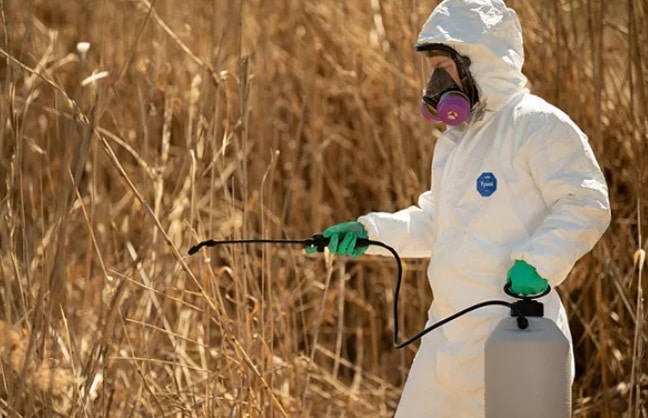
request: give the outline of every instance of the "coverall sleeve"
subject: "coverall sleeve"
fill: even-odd
[[[533,178],[540,190],[549,213],[529,240],[514,250],[512,254],[512,260],[521,259],[534,266],[542,277],[548,280],[553,287],[558,286],[566,277],[577,260],[592,249],[609,225],[611,217],[607,185],[585,134],[572,122],[551,114],[543,125],[521,149]]]
[[[426,191],[419,196],[418,205],[414,205],[394,213],[378,212],[373,212],[358,218],[368,232],[369,239],[383,242],[392,247],[404,258],[429,258],[432,248],[434,211],[433,210],[433,196],[432,191]],[[376,246],[369,246],[365,254],[392,255],[387,250]]]

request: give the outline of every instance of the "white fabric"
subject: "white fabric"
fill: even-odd
[[[499,0],[445,0],[435,9],[423,27],[418,43],[445,43],[472,59],[471,71],[485,104],[483,113],[478,120],[446,130],[437,140],[432,161],[432,188],[421,195],[417,205],[395,213],[371,213],[357,219],[367,228],[370,239],[382,241],[394,247],[402,257],[430,258],[428,276],[435,298],[428,313],[431,324],[475,303],[490,299],[511,299],[502,292],[508,270],[516,259],[524,259],[555,287],[563,281],[576,261],[593,247],[610,223],[610,213],[607,186],[584,133],[563,112],[524,89],[522,35],[516,14]],[[469,314],[424,337],[410,371],[396,415],[400,418],[435,417],[483,417],[483,348],[485,340],[498,321],[509,313],[506,308],[491,307]],[[571,340],[566,314],[557,293],[553,291],[541,300],[545,305],[545,316],[555,321],[567,337]],[[379,248],[370,246],[366,254],[386,254]]]

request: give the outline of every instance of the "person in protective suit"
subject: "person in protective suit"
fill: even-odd
[[[329,252],[357,257],[362,253],[389,255],[382,248],[355,246],[358,237],[381,241],[393,247],[404,258],[430,258],[428,277],[434,296],[428,315],[428,325],[481,301],[506,298],[502,288],[508,281],[513,292],[519,295],[534,295],[560,285],[578,259],[591,250],[609,225],[610,211],[607,185],[585,135],[565,113],[525,89],[526,79],[521,71],[524,57],[521,28],[516,13],[500,0],[445,0],[436,7],[423,26],[414,49],[429,57],[433,70],[421,104],[422,115],[434,122],[446,122],[447,128],[437,140],[433,154],[431,188],[420,195],[417,205],[392,213],[376,212],[327,228],[323,234],[330,239]],[[509,312],[493,307],[473,312],[425,336],[411,367],[396,413],[397,418],[463,417],[478,418],[484,416],[484,343],[494,327]],[[571,337],[565,310],[555,289],[539,300],[545,305],[545,317],[554,321],[571,342]]]

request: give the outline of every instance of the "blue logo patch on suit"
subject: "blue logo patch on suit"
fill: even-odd
[[[476,185],[477,190],[482,197],[488,197],[492,195],[497,189],[497,180],[495,176],[492,172],[484,172],[477,178]]]

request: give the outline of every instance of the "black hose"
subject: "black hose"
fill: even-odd
[[[419,339],[430,332],[472,311],[488,306],[492,306],[496,305],[508,307],[516,316],[518,327],[525,330],[528,326],[528,320],[522,312],[512,303],[501,300],[491,300],[478,303],[460,311],[429,326],[403,342],[399,343],[398,332],[399,334],[398,321],[398,303],[402,280],[402,264],[401,259],[396,250],[383,242],[370,240],[363,238],[358,238],[356,242],[356,246],[366,246],[373,245],[381,247],[390,252],[396,261],[397,269],[397,278],[394,291],[393,312],[394,330],[392,342],[395,348],[399,349],[403,348]],[[304,239],[253,239],[231,240],[209,240],[203,241],[188,250],[188,254],[192,255],[199,251],[202,247],[211,247],[219,245],[236,244],[300,244],[306,247],[315,246],[320,253],[325,249],[331,239],[319,234],[315,234],[312,238]]]

